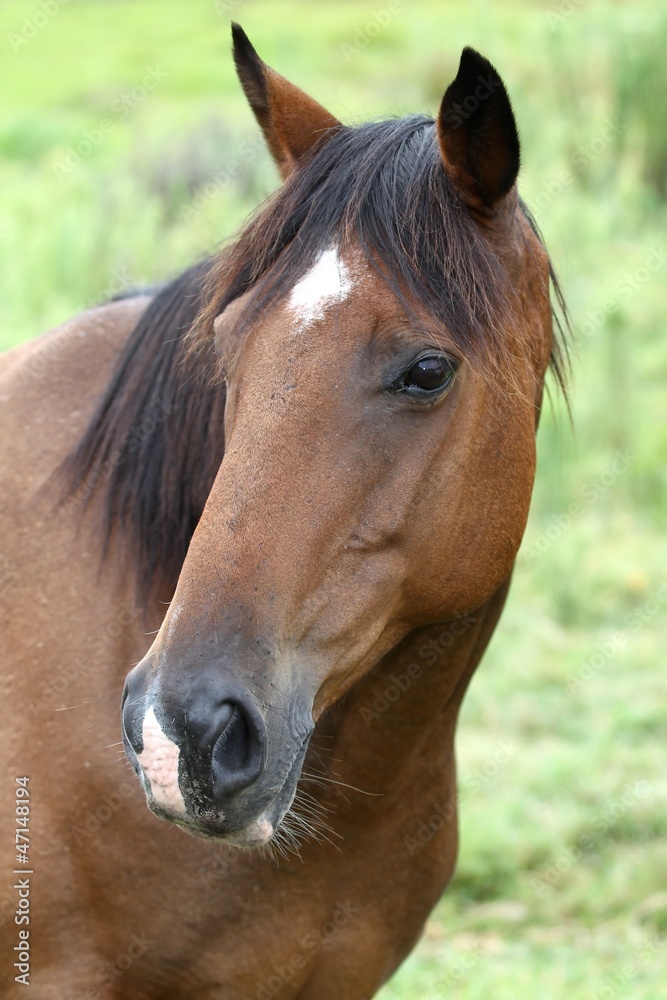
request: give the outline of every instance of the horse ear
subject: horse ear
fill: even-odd
[[[469,206],[487,215],[492,214],[500,202],[511,190],[516,180],[520,162],[520,150],[517,129],[508,94],[500,77],[491,63],[470,47],[465,47],[462,53],[457,76],[447,89],[440,108],[437,125],[439,142],[446,170]]]
[[[232,27],[234,59],[239,79],[251,107],[262,130],[271,153],[284,179],[290,175],[299,159],[324,135],[342,127],[341,123],[324,108],[300,89],[273,70],[261,60],[242,28],[233,22]]]

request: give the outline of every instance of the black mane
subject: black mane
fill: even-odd
[[[212,321],[232,300],[255,286],[257,309],[280,296],[306,271],[320,251],[334,244],[356,244],[411,314],[427,312],[473,362],[495,368],[507,354],[501,321],[513,294],[506,271],[444,172],[432,118],[412,117],[342,129],[319,144],[227,250],[189,270],[163,288],[148,305],[119,356],[110,381],[78,446],[62,465],[67,499],[88,506],[93,497],[103,497],[103,533],[105,554],[115,530],[122,535],[136,564],[140,594],[171,596],[191,539],[224,454],[224,384],[213,376]],[[551,362],[562,385],[561,349],[557,341]],[[249,325],[254,315],[247,313],[242,322]],[[554,278],[558,303],[563,301]]]

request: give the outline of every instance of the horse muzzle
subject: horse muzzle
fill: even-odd
[[[148,805],[155,814],[201,836],[220,839],[239,846],[258,846],[271,840],[293,800],[312,728],[312,717],[305,726],[298,726],[303,735],[283,732],[280,746],[270,749],[267,724],[259,704],[246,687],[226,677],[219,664],[199,673],[186,691],[172,692],[149,674],[144,661],[128,674],[122,701],[122,731],[126,753],[145,790]],[[281,720],[294,713],[275,713]],[[272,733],[282,728],[278,723]]]

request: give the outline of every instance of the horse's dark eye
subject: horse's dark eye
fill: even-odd
[[[451,382],[456,370],[456,366],[451,360],[442,355],[434,355],[421,358],[408,372],[404,378],[403,383],[404,388],[408,390],[415,390],[429,393],[444,389]]]

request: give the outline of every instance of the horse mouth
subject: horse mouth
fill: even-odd
[[[278,791],[260,813],[241,826],[235,825],[231,828],[223,811],[202,810],[194,812],[188,808],[185,815],[175,815],[158,803],[151,794],[147,794],[148,806],[157,817],[166,821],[201,839],[214,840],[234,847],[248,849],[266,846],[277,836],[296,796],[299,777],[308,747],[310,733],[308,733],[297,750],[281,786]]]

